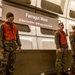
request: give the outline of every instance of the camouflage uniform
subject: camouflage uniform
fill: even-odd
[[[69,37],[71,46],[72,52],[72,60],[71,71],[73,71],[75,74],[75,36],[72,32]]]
[[[55,66],[56,70],[57,73],[61,73],[66,72],[67,68],[66,67],[66,57],[68,46],[68,44],[63,44],[65,45],[61,44],[60,39],[60,34],[57,30],[55,33],[55,39],[56,49],[61,48],[62,50],[62,52],[58,52],[60,51],[56,50],[56,62]],[[64,34],[64,32],[62,30],[61,32]]]
[[[4,29],[2,24],[0,27],[0,49],[4,49],[3,59],[0,60],[0,75],[13,75],[15,67],[14,63],[15,65],[16,55],[16,51],[19,45],[20,48],[21,44],[20,39],[19,40],[18,30],[16,36],[17,37],[16,41],[14,40],[9,41],[5,40],[4,33],[3,34]],[[6,22],[11,28],[12,30],[12,23]]]

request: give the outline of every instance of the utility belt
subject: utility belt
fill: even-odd
[[[16,41],[14,40],[4,40],[4,43],[16,43]]]
[[[60,46],[63,48],[68,48],[68,45],[66,44],[61,44]]]

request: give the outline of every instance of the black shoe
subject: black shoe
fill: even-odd
[[[61,75],[70,75],[66,72],[61,72]]]

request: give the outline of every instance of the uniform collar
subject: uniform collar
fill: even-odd
[[[8,24],[13,24],[13,22],[11,23],[7,21],[5,22]]]

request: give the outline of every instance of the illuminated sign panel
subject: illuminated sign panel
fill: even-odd
[[[58,20],[52,18],[42,15],[35,13],[31,12],[18,8],[10,6],[3,4],[3,17],[2,15],[3,20],[5,20],[5,16],[8,11],[9,13],[9,11],[14,13],[15,17],[15,18],[14,22],[28,25],[37,26],[50,29],[56,30],[58,27]]]

